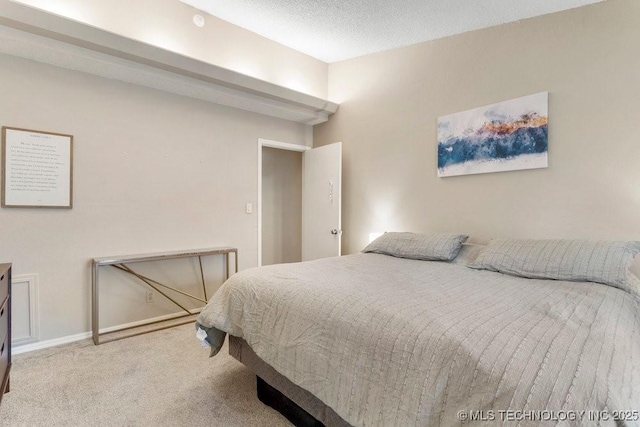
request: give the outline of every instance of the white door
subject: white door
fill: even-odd
[[[306,151],[303,155],[303,193],[302,234],[302,260],[306,261],[321,258],[339,256],[341,252],[341,198],[342,144],[339,142]]]

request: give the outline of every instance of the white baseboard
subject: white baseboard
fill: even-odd
[[[107,333],[116,331],[120,329],[131,328],[145,325],[152,322],[159,322],[167,320],[170,320],[175,317],[187,313],[181,312],[178,312],[160,316],[154,318],[146,319],[125,324],[117,325],[110,327],[102,328],[98,331],[101,333]],[[203,308],[195,308],[191,310],[192,314],[198,314]]]
[[[11,353],[12,355],[16,355],[29,352],[57,346],[92,338],[92,331],[82,333],[28,344],[12,346]],[[147,319],[100,329],[100,333],[109,333],[121,329],[142,326],[152,322],[158,322],[172,319],[181,314],[183,312],[179,312],[148,319]],[[197,308],[191,310],[194,314],[198,314],[203,308]],[[194,342],[197,346],[197,343],[194,338]]]
[[[37,350],[43,349],[74,342],[89,338],[92,336],[91,332],[86,332],[78,334],[67,336],[49,340],[41,341],[33,343],[21,345],[12,346],[11,354],[14,355],[25,353]]]

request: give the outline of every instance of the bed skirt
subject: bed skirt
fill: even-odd
[[[279,373],[272,367],[257,356],[250,346],[241,338],[229,335],[229,354],[246,366],[269,385],[274,388],[317,420],[326,426],[336,427],[350,426],[337,413],[308,391],[296,385]]]

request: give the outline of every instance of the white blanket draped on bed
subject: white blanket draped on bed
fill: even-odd
[[[240,272],[225,283],[201,314],[197,322],[245,339],[257,355],[294,383],[310,391],[352,425],[454,425],[472,411],[485,411],[475,415],[500,421],[504,417],[579,417],[574,424],[595,422],[589,420],[605,409],[611,425],[615,411],[640,411],[640,302],[633,294],[603,284],[518,278],[498,273],[473,270],[459,264],[400,259],[378,254],[358,254],[303,263],[264,267]],[[622,415],[635,423],[636,416],[631,412]],[[539,425],[539,421],[524,420],[522,424]]]

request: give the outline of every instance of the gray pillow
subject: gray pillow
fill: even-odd
[[[420,260],[439,260],[450,261],[454,259],[460,250],[462,243],[466,241],[469,236],[459,234],[443,233],[428,235],[406,232],[389,232],[382,235],[368,245],[363,251],[366,253],[377,253],[396,257]]]
[[[465,242],[461,247],[460,251],[452,262],[452,263],[456,264],[467,265],[473,262],[482,251],[485,247],[485,245],[474,244]]]
[[[493,271],[531,278],[597,282],[625,289],[630,266],[634,258],[640,251],[640,242],[630,241],[551,240],[507,239],[495,239],[490,242],[469,267]]]

